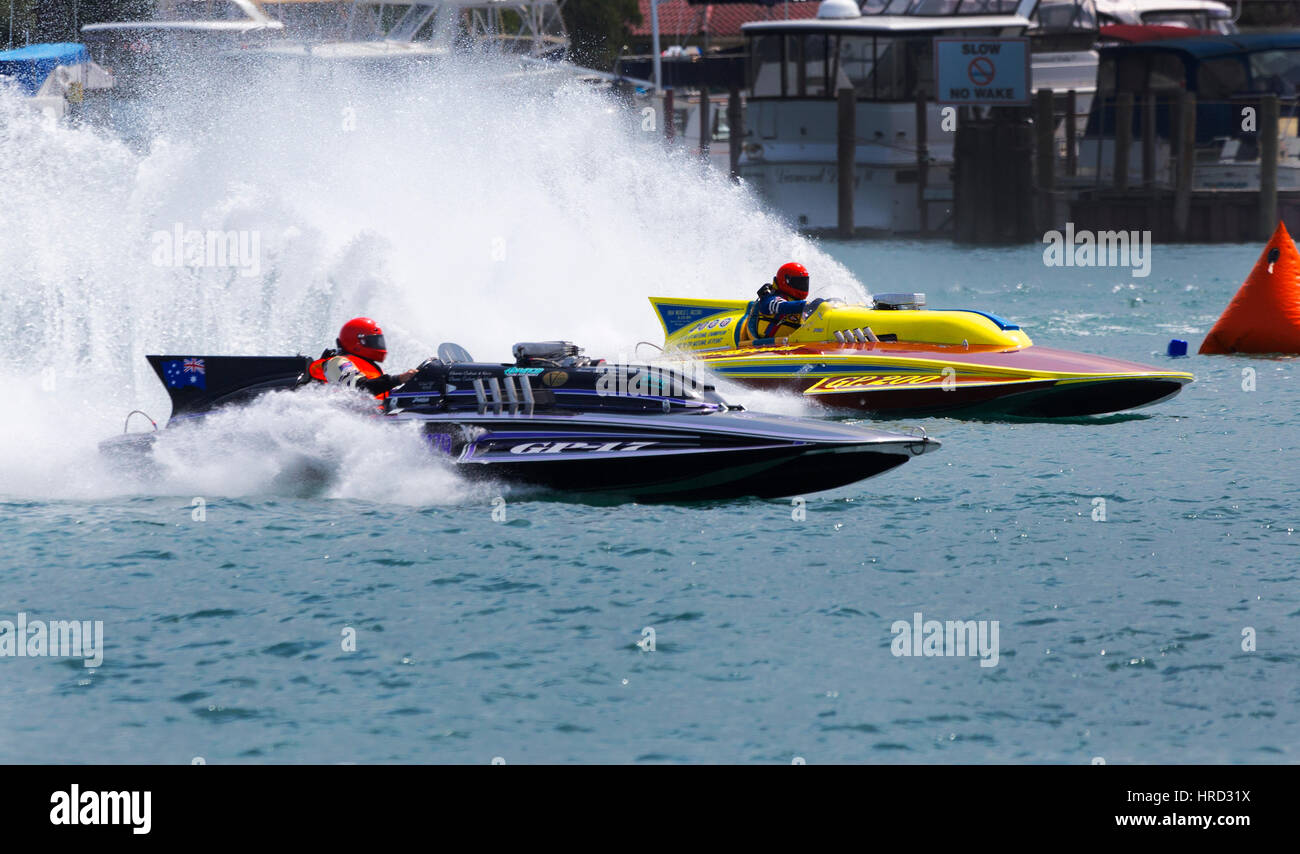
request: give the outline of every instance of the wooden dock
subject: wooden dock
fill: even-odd
[[[1038,92],[1035,121],[1039,223],[1043,229],[1060,229],[1068,220],[1078,231],[1149,231],[1155,241],[1169,242],[1222,243],[1267,241],[1280,219],[1292,229],[1300,225],[1300,190],[1279,191],[1279,165],[1282,137],[1294,133],[1295,119],[1284,127],[1280,120],[1283,107],[1293,117],[1298,105],[1269,94],[1199,105],[1193,93],[1170,96],[1119,94],[1102,109],[1102,133],[1089,137],[1097,157],[1079,157],[1076,116],[1072,110],[1054,111],[1051,90]],[[1198,109],[1249,109],[1257,119],[1257,129],[1242,137],[1255,147],[1249,160],[1225,159],[1227,139],[1198,140]],[[1209,189],[1197,184],[1200,169],[1226,167],[1255,171],[1255,186],[1238,189]],[[1158,116],[1165,116],[1166,130],[1160,134]],[[1056,128],[1066,127],[1064,147]],[[1110,148],[1103,159],[1103,143]],[[1066,103],[1075,102],[1071,92]]]
[[[1098,189],[1076,192],[1068,202],[1068,217],[1078,230],[1102,231],[1106,230],[1149,231],[1156,242],[1234,243],[1239,242],[1258,242],[1260,238],[1260,193],[1256,191],[1202,191],[1189,194],[1186,229],[1180,229],[1175,214],[1177,200],[1172,190],[1128,190]],[[1277,218],[1286,223],[1290,231],[1300,226],[1300,192],[1277,192],[1276,204]]]

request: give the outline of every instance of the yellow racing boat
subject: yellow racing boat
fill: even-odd
[[[882,415],[970,415],[980,417],[1064,418],[1119,412],[1167,400],[1195,379],[1191,373],[1036,346],[1022,329],[992,314],[970,310],[927,310],[923,294],[878,295],[871,306],[814,300],[800,327],[785,338],[751,339],[745,330],[752,302],[650,297],[663,327],[666,353],[697,359],[718,375],[752,387],[791,390],[828,407],[861,410]]]

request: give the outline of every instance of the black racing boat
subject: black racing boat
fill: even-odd
[[[413,379],[392,391],[378,416],[400,423],[418,421],[432,450],[449,458],[468,476],[520,483],[572,493],[613,495],[644,500],[719,499],[739,496],[780,497],[826,490],[875,476],[940,445],[933,439],[811,419],[757,414],[726,403],[711,385],[698,384],[683,373],[653,367],[605,363],[587,358],[567,341],[515,345],[516,364],[476,363],[457,345],[443,345],[437,358],[422,363]],[[219,408],[246,403],[264,393],[294,389],[306,383],[307,357],[149,356],[148,360],[171,397],[173,409],[167,430]],[[126,433],[100,445],[107,454],[132,456],[149,451],[159,433]]]

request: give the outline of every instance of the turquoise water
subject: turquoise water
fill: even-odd
[[[473,492],[431,507],[300,493],[211,497],[199,522],[190,494],[47,501],[33,496],[5,499],[0,603],[36,617],[104,620],[105,662],[91,673],[76,660],[0,660],[0,761],[111,762],[492,762],[935,762],[1288,762],[1297,760],[1297,643],[1297,391],[1292,360],[1193,357],[1179,362],[1198,378],[1180,397],[1137,415],[1066,424],[923,422],[945,447],[875,480],[807,498],[806,520],[793,520],[791,502],[747,500],[706,506],[584,506],[505,493],[505,521],[494,521],[493,494]],[[962,251],[943,244],[869,243],[826,247],[872,289],[925,288],[933,305],[979,306],[1020,322],[1039,343],[1162,364],[1164,342],[1176,335],[1197,343],[1256,255],[1255,247],[1158,247],[1152,277],[1125,281],[1122,270],[1046,270],[1034,249]],[[976,658],[894,657],[890,624],[920,611],[926,619],[999,620],[1000,662],[983,669]],[[344,629],[356,629],[356,651],[342,651]],[[653,652],[637,647],[647,626],[655,631]],[[1242,651],[1244,628],[1255,630],[1257,650]],[[1243,368],[1255,369],[1255,391],[1243,391]],[[1106,521],[1093,521],[1094,499],[1105,498]]]
[[[631,357],[640,341],[662,340],[646,296],[746,297],[790,257],[809,264],[818,296],[924,290],[932,307],[976,307],[1020,323],[1038,343],[1161,365],[1170,337],[1198,344],[1257,257],[1259,246],[1156,247],[1149,278],[1120,269],[1045,268],[1040,246],[974,251],[939,242],[809,243],[724,179],[708,176],[582,89],[538,92],[451,75],[378,87],[338,74],[328,87],[186,74],[139,111],[154,123],[129,147],[103,131],[47,124],[0,90],[0,162],[7,166],[0,220],[0,399],[0,620],[103,621],[103,663],[88,669],[76,658],[0,657],[0,762],[697,762],[1297,762],[1300,739],[1297,439],[1300,435],[1295,361],[1194,356],[1177,362],[1198,377],[1179,397],[1139,413],[1067,424],[919,421],[944,447],[878,478],[796,502],[750,500],[691,506],[593,506],[462,481],[408,433],[341,409],[330,395],[279,395],[160,444],[158,477],[138,482],[106,467],[96,449],[135,407],[165,419],[167,400],[142,359],[145,353],[314,354],[331,342],[341,319],[367,313],[384,323],[395,366],[410,366],[452,338],[483,359],[507,358],[513,341],[571,338],[600,356]],[[895,621],[998,621],[998,659],[892,655]],[[157,237],[178,227],[258,237],[257,267],[160,265]],[[750,409],[800,413],[802,404],[782,396],[736,392]]]

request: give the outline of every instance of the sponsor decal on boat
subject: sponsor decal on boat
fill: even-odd
[[[541,382],[546,386],[552,388],[564,386],[568,382],[569,376],[567,372],[561,371],[551,371],[541,375]]]
[[[504,370],[506,375],[538,375],[542,373],[544,369],[540,368],[514,367],[508,367]]]
[[[889,374],[885,375],[861,375],[824,378],[819,380],[804,391],[805,394],[831,393],[849,391],[875,386],[896,385],[925,385],[943,382],[944,377],[940,374]]]
[[[513,454],[559,454],[577,452],[629,452],[641,450],[658,443],[651,441],[626,442],[620,441],[597,443],[554,441],[539,441],[519,444],[510,448],[509,452]]]

